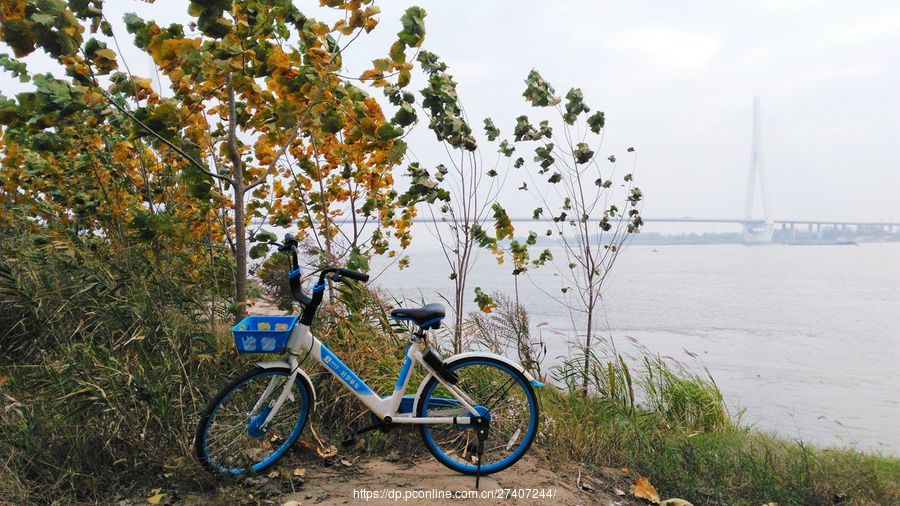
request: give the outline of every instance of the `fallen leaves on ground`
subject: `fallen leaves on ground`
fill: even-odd
[[[331,445],[326,448],[322,448],[318,447],[316,448],[316,452],[319,457],[323,459],[327,459],[333,457],[338,454],[338,450],[335,445]]]
[[[630,491],[635,497],[647,500],[655,504],[660,504],[660,497],[655,488],[646,477],[638,476],[631,486]]]
[[[160,492],[161,489],[154,489],[151,496],[147,498],[147,502],[152,505],[159,504],[163,498],[165,494]]]
[[[670,498],[660,502],[659,506],[693,506],[691,502],[678,498]]]

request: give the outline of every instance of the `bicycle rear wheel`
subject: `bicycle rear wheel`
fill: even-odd
[[[476,464],[477,440],[474,429],[464,424],[446,424],[420,425],[420,433],[426,447],[438,461],[447,467],[461,473],[486,475],[506,469],[520,459],[532,444],[537,432],[539,421],[539,409],[535,393],[528,379],[519,371],[505,362],[488,357],[466,357],[445,365],[457,374],[459,379],[455,386],[465,393],[476,403],[475,408],[484,417],[490,420],[489,434],[484,444],[480,473]],[[445,387],[432,378],[426,385],[418,401],[417,416],[424,417],[470,416],[466,410]]]
[[[312,392],[304,379],[299,375],[291,386],[289,395],[267,427],[261,428],[262,424],[289,379],[291,372],[289,368],[264,369],[257,367],[240,376],[216,395],[202,416],[195,435],[195,452],[200,462],[213,471],[235,475],[251,472],[259,472],[270,466],[282,456],[297,439],[307,420],[311,406]]]

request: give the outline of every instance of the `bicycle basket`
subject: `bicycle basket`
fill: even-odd
[[[279,353],[285,350],[288,339],[299,316],[250,316],[245,318],[232,328],[237,350],[241,353]]]

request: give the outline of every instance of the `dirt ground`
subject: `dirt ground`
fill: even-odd
[[[616,469],[600,469],[591,473],[575,464],[549,462],[540,450],[533,448],[524,458],[507,470],[481,478],[480,487],[476,492],[474,478],[456,473],[444,467],[427,454],[410,458],[393,453],[378,459],[359,458],[354,460],[336,457],[325,460],[312,456],[300,456],[276,465],[266,473],[241,480],[218,479],[201,487],[172,483],[117,502],[119,506],[134,506],[139,504],[182,505],[230,504],[239,505],[351,505],[358,504],[381,505],[415,504],[419,506],[461,503],[488,504],[498,503],[532,505],[621,505],[644,504],[628,493],[632,477],[627,471]]]

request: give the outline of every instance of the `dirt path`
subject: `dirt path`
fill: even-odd
[[[565,477],[548,468],[544,460],[531,454],[510,469],[481,479],[480,486],[476,492],[474,478],[453,472],[432,459],[423,457],[411,462],[372,460],[362,462],[351,471],[339,477],[331,476],[327,479],[311,479],[306,481],[307,489],[287,496],[285,500],[296,500],[302,503],[322,498],[319,504],[333,505],[366,503],[371,504],[393,504],[440,505],[459,501],[489,503],[498,501],[497,496],[506,497],[507,503],[524,504],[587,504],[608,503],[617,499],[601,492],[593,495],[576,487],[577,474]],[[462,499],[458,494],[483,494],[483,498]],[[366,494],[371,498],[366,502]]]
[[[476,492],[474,477],[461,475],[446,468],[426,454],[409,459],[392,454],[383,459],[360,458],[352,461],[338,457],[324,462],[316,457],[304,456],[289,459],[266,474],[237,481],[216,480],[198,488],[174,484],[147,491],[128,500],[118,501],[120,506],[147,504],[149,499],[160,505],[228,504],[232,505],[351,505],[358,504],[381,505],[413,504],[419,506],[452,504],[456,503],[546,505],[620,505],[639,504],[627,494],[630,476],[621,470],[606,469],[590,474],[576,464],[548,462],[539,449],[532,449],[528,455],[509,469],[481,479],[480,487]]]

